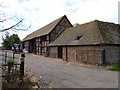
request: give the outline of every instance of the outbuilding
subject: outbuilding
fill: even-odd
[[[95,20],[81,25],[79,25],[75,27],[68,28],[61,33],[54,41],[49,44],[50,55],[48,56],[56,58],[61,58],[67,61],[78,62],[80,62],[92,64],[99,64],[97,65],[103,64],[118,63],[119,60],[120,62],[119,56],[119,52],[120,44],[119,40],[120,30],[120,25],[112,23]]]

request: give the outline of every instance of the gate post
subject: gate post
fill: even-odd
[[[5,53],[5,63],[6,65],[7,55],[7,50]]]
[[[22,53],[20,59],[21,62],[20,67],[20,73],[23,77],[24,75],[24,63],[25,53]]]

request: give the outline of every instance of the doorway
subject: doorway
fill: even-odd
[[[62,58],[63,56],[63,47],[59,46],[61,47],[58,47],[58,58]]]

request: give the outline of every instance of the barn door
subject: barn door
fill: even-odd
[[[36,54],[36,39],[33,39],[33,49],[32,53]]]
[[[63,50],[63,47],[58,47],[58,58],[62,58],[63,56],[63,52],[62,54]]]

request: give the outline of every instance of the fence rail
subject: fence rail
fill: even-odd
[[[23,71],[21,71],[21,63],[20,61],[21,53],[15,53],[11,51],[5,50],[3,51],[1,51],[0,54],[1,59],[0,60],[2,62],[0,62],[2,65],[2,70],[3,72],[8,71],[8,67],[7,62],[9,59],[13,59],[15,62],[10,71],[10,73],[12,73],[17,72],[21,74],[21,72],[25,72]],[[22,67],[22,69],[23,68],[25,67]],[[25,69],[23,69],[23,70],[24,70]]]
[[[20,71],[20,64],[14,64],[10,71],[10,73],[14,73],[19,72],[18,75],[20,73],[19,69]],[[8,66],[5,64],[3,64],[2,67],[2,71],[5,72],[9,71],[8,70]],[[3,72],[3,75],[1,76],[5,76]]]
[[[2,50],[0,53],[1,61],[2,64],[6,64],[8,62],[6,61],[10,59],[10,58],[14,60],[16,63],[20,63],[19,59],[20,55],[20,53],[15,53],[11,51],[6,50]]]

